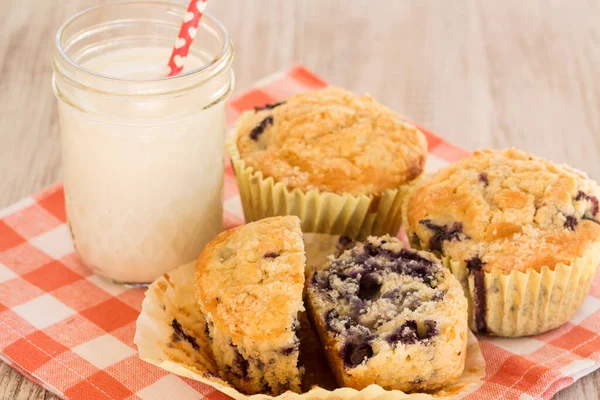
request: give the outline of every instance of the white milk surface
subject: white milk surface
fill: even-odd
[[[142,80],[161,78],[168,72],[166,65],[171,53],[171,48],[153,47],[145,47],[143,48],[123,48],[100,54],[84,62],[82,66],[87,69],[104,75],[116,78]],[[200,67],[205,63],[194,55],[189,55],[185,61],[183,73]]]
[[[222,229],[223,154],[225,131],[225,111],[223,102],[182,118],[174,118],[169,105],[153,116],[152,123],[140,123],[135,114],[136,104],[131,109],[131,120],[122,118],[123,110],[119,104],[115,104],[114,114],[122,117],[111,119],[110,105],[104,116],[91,115],[59,100],[61,123],[62,150],[68,219],[73,234],[75,247],[85,264],[96,273],[118,281],[134,283],[150,282],[167,271],[196,258],[207,242]],[[136,80],[158,78],[162,76],[171,48],[142,48],[134,50],[117,50],[99,55],[86,61],[83,66],[89,70],[113,77]],[[199,58],[188,57],[185,69],[190,70],[203,64]],[[88,106],[99,100],[90,94],[85,100]],[[205,94],[200,91],[191,97],[200,102]],[[181,103],[174,102],[172,107],[181,107]]]

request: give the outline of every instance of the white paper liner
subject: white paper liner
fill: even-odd
[[[453,384],[433,394],[419,393],[407,394],[397,390],[388,391],[377,385],[371,385],[360,391],[346,387],[332,390],[316,387],[302,394],[287,392],[278,396],[258,394],[249,396],[238,391],[219,377],[205,332],[205,321],[196,303],[194,292],[194,277],[195,263],[190,263],[182,266],[160,277],[149,286],[144,299],[141,313],[137,321],[137,328],[134,341],[138,348],[141,359],[173,373],[204,383],[236,399],[366,399],[409,399],[413,400],[428,399],[459,399],[474,391],[482,384],[481,379],[485,374],[485,363],[477,340],[473,334],[469,331],[465,369],[460,378]],[[304,234],[307,257],[307,269],[322,265],[328,255],[334,252],[337,236],[321,234]],[[196,338],[198,350],[185,340],[173,340],[173,330],[172,325],[174,318],[180,323],[185,332]],[[317,365],[312,374],[308,365],[306,376],[321,374],[329,369],[323,360],[323,365]]]
[[[340,235],[363,239],[370,235],[396,234],[401,224],[402,185],[396,188],[384,190],[379,195],[356,195],[321,192],[314,190],[304,191],[298,188],[290,190],[281,182],[277,182],[271,177],[265,177],[262,173],[247,165],[241,157],[235,141],[227,142],[232,165],[235,172],[246,222],[255,221],[264,218],[279,215],[297,215],[302,220],[302,231]]]

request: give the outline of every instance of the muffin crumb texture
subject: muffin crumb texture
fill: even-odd
[[[475,258],[479,259],[484,272],[499,268],[506,273],[514,270],[525,271],[532,269],[539,272],[543,266],[552,268],[561,263],[568,265],[577,257],[581,257],[589,246],[600,239],[600,220],[598,200],[600,192],[597,184],[583,173],[565,166],[559,166],[514,148],[501,151],[482,150],[422,180],[414,188],[406,203],[404,220],[411,243],[421,245],[457,261],[467,262]]]
[[[378,103],[368,95],[356,96],[342,89],[328,88],[321,91],[304,93],[293,96],[285,101],[246,112],[240,118],[237,125],[237,146],[241,157],[247,165],[262,173],[265,178],[271,177],[277,182],[282,182],[290,189],[298,188],[304,191],[315,190],[321,192],[357,195],[364,194],[371,195],[395,188],[418,177],[424,170],[427,153],[427,142],[422,132],[412,125],[403,121],[392,111]]]
[[[362,245],[341,237],[338,256],[330,258],[327,264],[313,273],[307,285],[307,297],[308,307],[327,353],[328,359],[339,385],[361,389],[371,384],[377,384],[388,390],[396,389],[404,391],[433,391],[451,383],[462,374],[466,353],[467,331],[467,303],[459,283],[431,254],[405,248],[397,238],[385,236],[379,238],[371,237]]]
[[[302,296],[304,283],[305,257],[299,218],[292,216],[266,218],[223,232],[210,242],[197,261],[196,272],[196,292],[200,307],[207,320],[207,328],[215,360],[223,378],[247,394],[262,393],[277,395],[289,390],[299,392],[301,388],[302,369],[299,365],[298,313],[304,310]],[[188,340],[184,333],[174,329],[182,340]]]

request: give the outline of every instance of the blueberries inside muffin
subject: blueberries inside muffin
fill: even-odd
[[[170,339],[174,342],[178,342],[184,340],[190,344],[194,350],[199,350],[199,347],[196,341],[196,338],[189,334],[185,332],[181,324],[177,319],[173,318],[171,325],[173,332]]]
[[[369,358],[373,356],[373,352],[372,348],[370,344],[363,340],[359,340],[357,341],[350,341],[346,343],[342,350],[342,357],[346,365],[353,367],[360,365],[364,361]]]
[[[394,344],[398,342],[405,344],[411,344],[415,343],[418,339],[417,332],[417,324],[415,320],[409,320],[393,331],[386,339],[390,344]]]
[[[388,237],[380,238],[370,238],[363,244],[355,245],[336,257],[330,260],[330,267],[313,273],[311,284],[315,290],[324,292],[337,306],[324,312],[323,319],[327,330],[344,338],[340,356],[347,367],[354,367],[373,356],[372,341],[383,340],[389,343],[415,344],[419,343],[424,344],[438,334],[437,323],[431,320],[418,320],[418,309],[432,302],[438,302],[444,297],[444,291],[436,289],[443,278],[442,265],[421,255],[416,251],[401,247],[397,239]],[[382,327],[402,315],[417,312],[413,316],[395,329]]]
[[[570,230],[575,230],[578,224],[578,221],[576,217],[574,216],[569,215],[565,217],[566,219],[564,225],[564,227]]]
[[[265,131],[268,126],[273,124],[273,117],[271,116],[267,116],[260,122],[249,132],[249,136],[251,139],[256,141],[261,134]]]
[[[583,220],[588,220],[600,225],[600,221],[595,218],[599,211],[599,202],[597,197],[588,195],[582,191],[579,191],[574,201],[584,201],[588,202],[588,206],[586,211],[582,217]]]
[[[476,329],[480,333],[486,333],[487,329],[485,315],[486,317],[486,299],[483,268],[484,262],[477,256],[465,261],[468,271],[473,275],[474,281],[473,289],[474,293],[474,300],[473,298],[474,307],[473,311]]]
[[[469,238],[463,232],[463,227],[461,222],[456,222],[449,225],[437,225],[428,219],[424,219],[418,222],[434,232],[430,239],[429,244],[430,250],[441,252],[443,251],[443,242],[456,240],[459,241]]]
[[[431,343],[428,340],[439,334],[439,330],[437,328],[437,322],[430,320],[424,320],[420,327],[416,320],[408,320],[385,338],[391,345],[399,342],[405,344],[413,344],[420,341],[426,344]]]
[[[592,206],[591,210],[591,215],[594,216],[598,213],[599,209],[599,202],[597,198],[595,196],[591,196],[583,192],[584,191],[579,191],[577,196],[575,200],[580,201],[585,200],[591,202]]]
[[[248,378],[249,362],[240,353],[237,348],[234,344],[230,343],[230,347],[234,348],[235,355],[235,359],[230,368],[229,372],[238,377],[244,379]]]

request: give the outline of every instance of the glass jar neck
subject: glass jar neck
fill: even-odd
[[[188,112],[205,108],[224,100],[232,90],[233,78],[231,67],[233,56],[233,47],[226,31],[220,23],[209,15],[204,15],[198,28],[196,37],[189,53],[197,62],[196,68],[174,77],[163,77],[159,74],[150,78],[120,75],[86,68],[86,64],[95,58],[102,57],[110,53],[126,54],[136,52],[147,52],[159,49],[165,49],[165,66],[186,10],[184,6],[163,2],[141,1],[109,4],[93,8],[76,15],[66,22],[58,31],[53,59],[54,76],[53,82],[56,95],[71,106],[91,113],[104,114],[114,113],[116,104],[123,103],[123,114],[129,112],[127,104],[138,103],[136,110],[141,117],[139,103],[148,102],[155,106],[147,108],[151,117],[160,103],[180,97],[182,107],[189,103]],[[157,71],[164,69],[157,65]],[[190,97],[187,104],[185,97]]]

